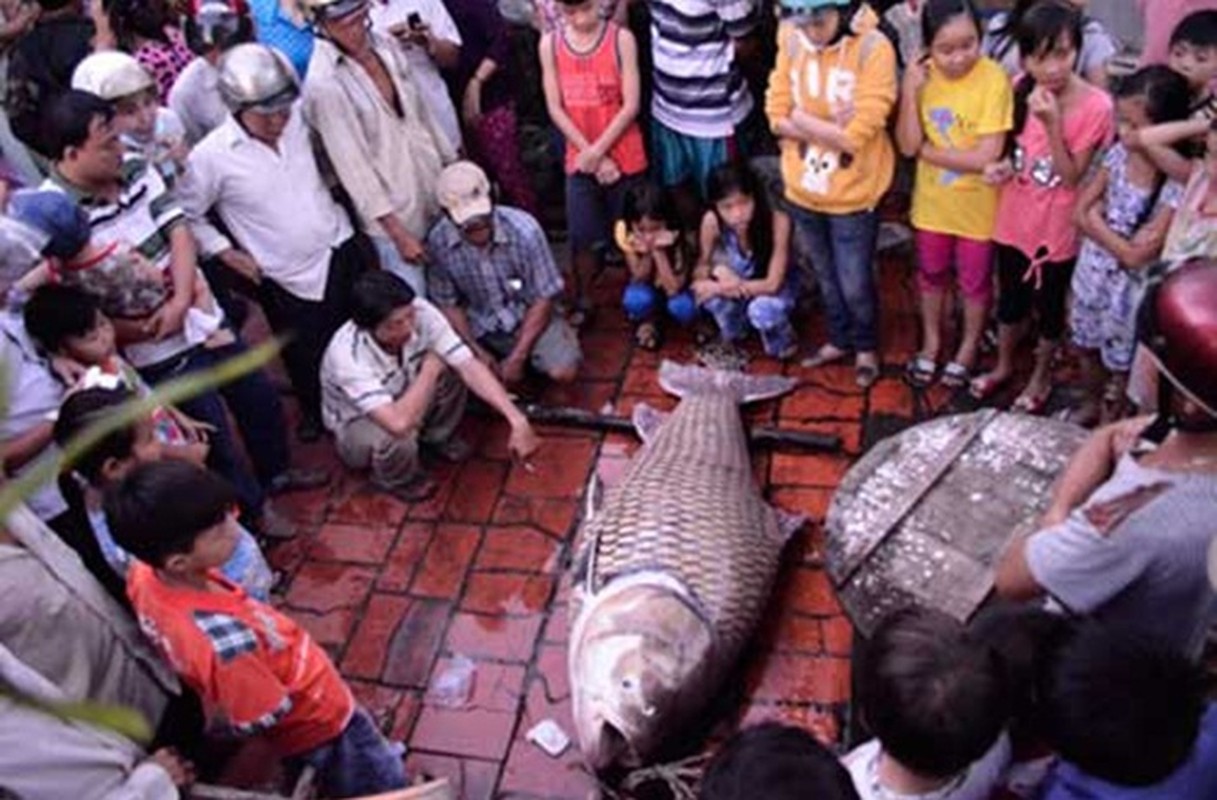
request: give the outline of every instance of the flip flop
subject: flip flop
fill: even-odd
[[[803,367],[814,368],[838,362],[846,358],[851,354],[847,351],[841,350],[831,344],[826,343],[819,348],[816,353],[800,362]]]
[[[914,387],[923,388],[930,385],[933,381],[936,374],[938,366],[935,360],[919,353],[905,364],[905,380]]]
[[[971,377],[971,370],[959,362],[951,361],[945,366],[940,380],[943,385],[953,389],[961,388],[969,384]]]

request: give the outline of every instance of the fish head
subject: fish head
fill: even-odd
[[[585,616],[572,638],[570,656],[573,720],[586,763],[598,772],[615,764],[634,766],[644,763],[662,745],[664,737],[694,709],[707,687],[698,685],[709,661],[714,640],[709,625],[679,593],[666,586],[638,585],[604,598],[585,609]]]

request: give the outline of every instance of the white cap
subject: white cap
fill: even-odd
[[[107,100],[113,101],[155,87],[155,79],[131,55],[118,51],[102,51],[90,55],[80,62],[72,75],[71,88],[91,93]]]

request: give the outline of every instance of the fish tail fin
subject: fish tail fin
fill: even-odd
[[[689,365],[683,365],[665,359],[661,364],[659,372],[659,383],[664,390],[678,397],[697,394],[718,393],[729,395],[742,404],[778,397],[792,390],[799,383],[796,379],[778,375],[751,375],[741,372],[718,370]]]

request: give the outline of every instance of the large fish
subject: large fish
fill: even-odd
[[[568,657],[576,733],[587,763],[598,771],[616,763],[631,767],[652,760],[668,735],[685,727],[706,704],[732,669],[764,610],[785,542],[804,519],[775,511],[763,501],[754,483],[739,403],[781,395],[794,387],[795,380],[779,376],[751,376],[664,363],[659,375],[662,388],[682,398],[677,410],[665,417],[650,409],[634,412],[645,443],[619,486],[612,491],[601,508],[589,501],[572,574],[571,632]]]

